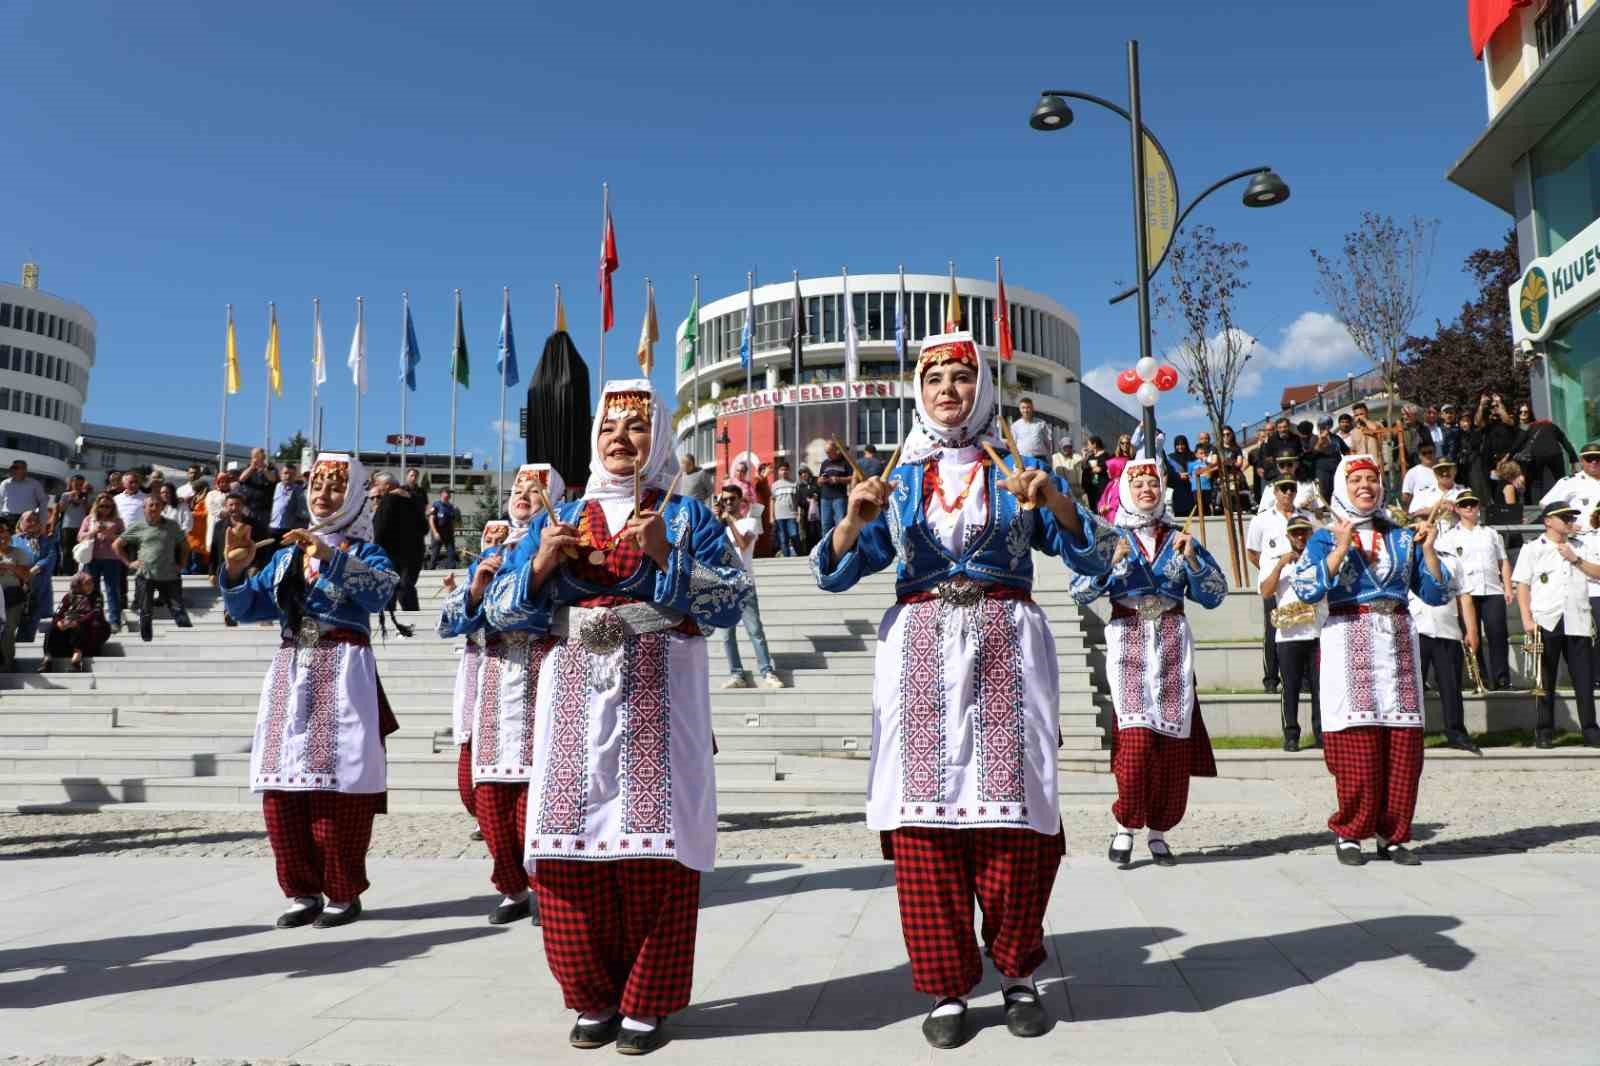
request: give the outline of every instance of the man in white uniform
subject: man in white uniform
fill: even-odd
[[[1539,501],[1541,506],[1560,501],[1577,508],[1576,531],[1582,535],[1597,527],[1597,514],[1600,510],[1600,441],[1592,441],[1584,446],[1579,453],[1580,470],[1559,480]],[[1600,632],[1600,581],[1589,581],[1588,591],[1591,613],[1594,617],[1596,629]],[[1600,684],[1600,647],[1594,647],[1591,653],[1596,684]]]
[[[1259,573],[1263,568],[1263,556],[1269,552],[1276,554],[1286,549],[1288,543],[1286,526],[1290,519],[1300,513],[1293,505],[1299,486],[1292,475],[1274,481],[1272,496],[1273,507],[1254,516],[1247,528],[1245,542],[1247,556]],[[1265,692],[1278,692],[1281,680],[1277,651],[1277,641],[1272,620],[1272,611],[1276,603],[1271,596],[1264,595],[1263,610],[1263,687]]]
[[[1508,645],[1507,609],[1514,598],[1511,567],[1500,532],[1481,523],[1482,511],[1481,502],[1471,488],[1464,488],[1454,502],[1460,523],[1440,536],[1437,547],[1438,554],[1450,557],[1452,571],[1457,575],[1459,595],[1471,600],[1474,619],[1479,625],[1467,628],[1465,639],[1468,649],[1477,658],[1481,677],[1487,689],[1496,690],[1510,688]]]
[[[1276,603],[1276,608],[1268,608],[1268,624],[1274,628],[1278,662],[1282,678],[1282,709],[1283,751],[1294,752],[1300,749],[1299,698],[1302,689],[1309,689],[1312,705],[1313,748],[1322,748],[1318,661],[1318,640],[1328,609],[1325,601],[1309,604],[1299,600],[1290,578],[1313,528],[1313,524],[1306,515],[1296,514],[1287,519],[1283,538],[1273,538],[1274,542],[1261,557],[1258,588],[1265,600]],[[1276,613],[1276,626],[1271,616]]]
[[[1445,746],[1479,755],[1481,751],[1466,729],[1464,718],[1463,682],[1465,661],[1462,648],[1465,632],[1477,633],[1475,610],[1471,597],[1461,594],[1458,568],[1452,566],[1449,570],[1450,599],[1440,606],[1427,605],[1414,591],[1408,596],[1408,608],[1418,632],[1420,653],[1426,675],[1430,667],[1437,686],[1444,726]],[[1444,549],[1436,546],[1436,551],[1442,554]],[[1466,617],[1465,629],[1462,618],[1464,613]]]
[[[1590,644],[1594,633],[1594,620],[1588,605],[1588,581],[1600,577],[1600,565],[1594,549],[1571,536],[1579,511],[1569,503],[1553,502],[1542,510],[1546,534],[1522,547],[1513,572],[1525,633],[1533,634],[1535,624],[1540,628],[1543,650],[1538,668],[1544,694],[1539,701],[1536,725],[1536,748],[1553,747],[1555,682],[1561,658],[1565,657],[1574,686],[1585,746],[1600,747],[1600,728],[1596,724]]]

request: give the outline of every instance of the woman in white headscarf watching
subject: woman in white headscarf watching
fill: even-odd
[[[382,737],[397,727],[383,694],[369,640],[371,614],[386,605],[399,579],[383,551],[373,544],[365,467],[350,455],[322,453],[311,471],[309,494],[310,527],[286,532],[281,547],[254,577],[245,578],[255,550],[250,524],[229,527],[220,582],[229,616],[242,622],[276,621],[282,626],[283,643],[269,666],[261,695],[251,754],[251,789],[261,795],[268,836],[276,861],[279,884],[290,903],[276,923],[285,928],[314,923],[319,929],[347,924],[361,915],[360,895],[368,888],[365,861],[375,814],[384,809],[386,766]]]
[[[1116,535],[1071,499],[1070,488],[1035,457],[1018,470],[996,470],[983,445],[996,445],[994,383],[981,350],[966,332],[926,338],[916,367],[916,422],[894,468],[852,487],[845,516],[811,552],[811,565],[820,588],[834,593],[850,589],[864,576],[896,564],[896,600],[879,626],[867,815],[894,867],[901,922],[916,990],[934,997],[922,1034],[935,1048],[957,1047],[966,1037],[967,998],[983,977],[983,962],[972,920],[974,902],[983,912],[983,944],[1001,976],[1008,1029],[1018,1037],[1038,1037],[1050,1024],[1032,976],[1045,959],[1042,919],[1063,853],[1056,775],[1060,707],[1056,651],[1047,615],[1032,599],[1034,552],[1058,557],[1076,573],[1099,573],[1107,568]]]
[[[1167,519],[1163,463],[1143,455],[1129,460],[1121,472],[1115,522],[1121,533],[1109,574],[1076,580],[1072,593],[1081,605],[1103,596],[1111,599],[1111,618],[1105,632],[1107,672],[1113,703],[1112,767],[1119,795],[1112,808],[1115,829],[1108,853],[1112,863],[1129,866],[1137,830],[1147,829],[1150,854],[1158,866],[1177,864],[1166,837],[1185,815],[1191,776],[1216,776],[1214,758],[1197,699],[1193,659],[1193,633],[1184,609],[1187,600],[1209,609],[1219,606],[1228,592],[1225,576],[1205,548]]]
[[[1345,865],[1364,865],[1361,840],[1377,836],[1377,858],[1415,866],[1420,860],[1403,845],[1410,839],[1423,762],[1424,697],[1418,634],[1407,604],[1411,592],[1429,607],[1441,607],[1451,600],[1451,575],[1435,552],[1436,528],[1426,520],[1407,530],[1385,518],[1381,467],[1373,456],[1357,454],[1342,458],[1334,478],[1333,526],[1313,533],[1294,572],[1295,595],[1306,603],[1327,602],[1329,608],[1320,637],[1320,684],[1325,764],[1335,779],[1338,807],[1329,820],[1338,860]]]
[[[569,1008],[579,1012],[568,1040],[576,1047],[595,1048],[615,1040],[621,1053],[642,1054],[662,1045],[664,1017],[687,1006],[692,985],[700,874],[714,866],[716,827],[715,781],[705,632],[737,623],[750,583],[716,517],[698,500],[670,493],[676,468],[669,417],[647,379],[607,382],[593,421],[590,473],[582,499],[555,505],[556,515],[539,515],[482,596],[487,625],[553,639],[537,684],[525,856],[535,878],[547,960]]]
[[[505,924],[531,916],[532,904],[530,871],[524,866],[524,833],[534,741],[535,699],[543,663],[554,640],[525,622],[504,629],[491,626],[484,617],[483,596],[506,556],[523,539],[542,508],[545,494],[558,499],[566,490],[560,476],[548,463],[524,464],[517,472],[508,506],[509,520],[486,523],[478,558],[469,566],[465,587],[451,586],[437,627],[441,638],[466,637],[453,698],[453,730],[462,754],[458,760],[458,789],[494,861],[490,880],[503,897],[489,917],[490,924]]]

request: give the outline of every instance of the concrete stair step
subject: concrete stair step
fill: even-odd
[[[1600,771],[1600,750],[1577,747],[1563,747],[1544,751],[1528,748],[1487,748],[1481,757],[1449,749],[1429,748],[1424,758],[1424,777],[1435,774],[1488,771]],[[1215,751],[1219,777],[1241,779],[1326,778],[1328,774],[1322,751],[1313,749],[1290,753],[1274,749],[1234,749]],[[1076,771],[1109,774],[1109,752],[1074,754],[1063,759],[1062,766]]]
[[[252,741],[253,719],[240,730],[165,729],[148,727],[75,728],[71,727],[17,728],[0,721],[0,751],[88,751],[104,753],[184,752],[236,753],[249,751]],[[436,751],[436,731],[429,729],[402,729],[386,738],[387,750],[392,754],[427,754]]]

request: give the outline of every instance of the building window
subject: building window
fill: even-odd
[[[1544,137],[1530,154],[1533,188],[1534,227],[1537,255],[1546,256],[1558,250],[1600,215],[1600,142],[1596,141],[1595,131],[1600,123],[1600,88],[1595,88]]]
[[[1539,57],[1541,62],[1551,53],[1570,32],[1577,19],[1577,0],[1548,0],[1544,9],[1535,18],[1534,28]]]

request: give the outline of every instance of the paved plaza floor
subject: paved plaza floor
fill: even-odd
[[[975,1037],[954,1053],[929,1050],[918,1029],[929,1001],[911,990],[889,865],[872,860],[732,862],[704,878],[694,1005],[671,1020],[672,1042],[655,1055],[660,1063],[899,1063],[928,1062],[1089,1063],[1595,1063],[1600,1057],[1594,1026],[1600,1012],[1600,854],[1435,854],[1420,868],[1341,868],[1326,850],[1316,854],[1194,855],[1174,870],[1141,863],[1121,872],[1097,855],[1073,855],[1063,866],[1046,920],[1050,959],[1039,975],[1057,1025],[1043,1038],[1023,1042],[1006,1034],[992,972],[974,1002]],[[269,862],[256,858],[9,858],[0,881],[0,1052],[22,1062],[97,1055],[320,1063],[496,1064],[597,1061],[614,1051],[577,1052],[564,1043],[571,1020],[548,973],[535,927],[490,927],[486,860],[374,859],[366,917],[346,929],[277,931],[270,925],[279,905]]]

